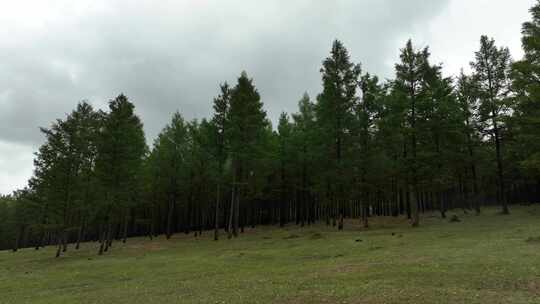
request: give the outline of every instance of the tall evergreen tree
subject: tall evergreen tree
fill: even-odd
[[[299,112],[292,115],[293,121],[293,129],[291,141],[292,149],[294,153],[293,157],[296,164],[295,169],[297,170],[298,182],[297,182],[300,193],[302,207],[301,224],[303,224],[307,217],[308,225],[312,222],[314,217],[313,206],[308,205],[309,201],[313,201],[312,188],[313,179],[312,175],[315,173],[314,162],[317,151],[314,146],[315,138],[317,134],[315,115],[315,106],[311,101],[309,96],[306,92],[298,103]]]
[[[242,72],[237,84],[232,91],[229,110],[227,119],[229,124],[226,134],[229,141],[232,163],[233,177],[233,193],[231,203],[231,210],[229,220],[229,236],[233,235],[237,237],[240,217],[240,205],[241,195],[246,192],[247,180],[254,175],[256,169],[255,165],[259,156],[263,154],[263,147],[262,142],[265,138],[265,129],[269,124],[258,92],[246,72]]]
[[[540,2],[537,2],[530,10],[533,19],[524,23],[522,29],[522,44],[525,55],[523,59],[512,64],[512,88],[515,93],[516,103],[514,109],[514,119],[516,126],[516,134],[517,150],[521,153],[520,162],[520,166],[527,175],[535,179],[540,183],[540,131],[540,90]]]
[[[349,53],[342,43],[336,39],[333,44],[330,56],[324,60],[321,70],[323,86],[323,92],[318,96],[317,111],[317,119],[324,142],[326,157],[332,161],[327,173],[326,180],[330,194],[330,201],[336,213],[332,214],[335,222],[335,216],[339,215],[338,229],[342,231],[345,203],[347,199],[345,191],[346,175],[346,169],[349,156],[351,131],[353,122],[353,110],[357,97],[357,87],[360,74],[360,66],[351,62]]]
[[[413,47],[411,39],[401,51],[400,57],[401,62],[395,65],[396,73],[395,88],[408,105],[406,115],[407,119],[406,132],[409,142],[404,144],[405,149],[404,154],[407,161],[409,174],[408,179],[409,188],[407,192],[408,200],[410,203],[412,214],[412,226],[416,228],[419,224],[418,202],[419,190],[419,177],[418,173],[419,169],[418,154],[418,111],[423,101],[425,85],[424,84],[426,71],[429,67],[429,63],[428,59],[430,54],[427,48],[417,52]]]
[[[186,174],[187,168],[186,159],[188,152],[188,133],[187,126],[181,114],[177,112],[174,113],[170,123],[163,129],[154,143],[151,157],[154,164],[154,175],[158,181],[156,186],[159,194],[167,203],[166,210],[165,234],[167,239],[170,239],[174,230],[173,224],[175,220],[174,216],[178,206],[181,192],[185,192],[188,189],[183,189],[182,185],[186,183]]]
[[[419,103],[418,114],[418,132],[421,136],[419,142],[422,147],[418,160],[425,165],[419,168],[419,172],[423,179],[423,196],[430,192],[440,209],[442,218],[446,218],[446,204],[444,194],[455,186],[455,177],[462,175],[463,170],[460,161],[462,141],[461,136],[462,123],[458,104],[453,91],[452,78],[442,77],[442,65],[426,65],[424,72],[424,78],[421,97],[423,102]]]
[[[40,223],[41,230],[45,230],[47,225],[51,224],[58,225],[60,239],[57,252],[57,258],[62,251],[66,251],[71,231],[78,230],[77,249],[82,235],[84,223],[90,219],[92,206],[94,185],[93,171],[96,154],[96,138],[100,119],[100,115],[94,111],[88,103],[83,102],[78,104],[76,109],[64,120],[59,119],[48,129],[42,127],[42,131],[46,136],[46,142],[36,155],[34,176],[29,183],[32,189],[38,193],[42,204],[41,208]]]
[[[474,72],[473,77],[480,101],[479,108],[479,112],[484,132],[493,138],[495,148],[497,169],[498,189],[498,200],[502,207],[502,214],[509,214],[507,202],[505,184],[503,160],[503,136],[505,120],[509,113],[508,101],[509,87],[509,69],[511,61],[510,54],[508,48],[497,48],[494,40],[482,35],[480,42],[480,50],[475,53],[475,61],[471,62],[471,66]]]
[[[470,77],[468,77],[462,71],[457,81],[456,92],[457,98],[460,106],[462,119],[464,123],[463,133],[466,141],[466,158],[468,166],[469,167],[472,186],[472,201],[477,215],[480,214],[480,202],[479,191],[477,149],[480,143],[480,139],[478,135],[477,112],[478,105],[477,98],[475,91],[474,82]]]
[[[370,168],[370,164],[373,160],[373,154],[375,151],[373,144],[374,134],[376,121],[375,121],[378,110],[380,99],[383,92],[379,84],[378,78],[367,73],[361,77],[358,85],[361,93],[361,97],[355,107],[356,121],[357,125],[354,131],[356,134],[356,153],[355,157],[358,168],[357,181],[357,187],[359,190],[359,197],[361,204],[361,217],[364,228],[368,228],[369,205],[369,197],[375,188],[373,180],[369,178]]]
[[[226,139],[227,121],[229,108],[231,100],[231,90],[228,84],[226,83],[220,86],[221,93],[218,97],[214,99],[213,110],[214,108],[214,114],[212,120],[212,125],[214,126],[215,138],[214,147],[215,145],[215,157],[218,163],[218,178],[216,187],[215,223],[214,228],[214,239],[218,241],[219,235],[219,229],[220,217],[219,219],[220,202],[222,194],[222,185],[224,165],[227,158]]]
[[[103,195],[103,205],[100,214],[104,225],[100,237],[100,255],[112,245],[113,230],[114,224],[126,224],[129,216],[129,208],[133,206],[137,197],[138,180],[142,172],[142,162],[147,150],[142,123],[134,111],[135,107],[125,95],[121,94],[109,103],[110,112],[106,116],[102,125],[98,143],[98,156],[96,160],[96,169]]]
[[[292,125],[287,114],[282,112],[279,118],[278,127],[278,139],[279,143],[278,154],[279,165],[280,187],[280,196],[279,223],[282,228],[285,224],[287,219],[286,214],[286,208],[288,199],[286,194],[289,192],[291,181],[289,181],[290,177],[291,160],[292,154],[291,148],[292,148],[291,142],[292,138]]]

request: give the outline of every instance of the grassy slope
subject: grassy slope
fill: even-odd
[[[38,251],[26,250],[16,253],[0,252],[0,303],[262,303],[540,303],[540,241],[525,241],[530,237],[540,237],[540,206],[513,208],[510,216],[497,215],[495,209],[485,210],[483,216],[461,215],[462,223],[450,223],[434,216],[424,216],[421,228],[415,229],[409,228],[405,220],[388,218],[373,220],[370,231],[363,231],[353,222],[349,222],[344,233],[321,225],[301,229],[292,226],[282,230],[269,227],[247,232],[236,240],[212,241],[210,232],[201,238],[181,235],[168,242],[161,237],[157,240],[132,239],[126,244],[115,243],[112,252],[100,257],[96,256],[97,244],[85,244],[80,252],[70,251],[61,259],[54,259],[54,247]]]

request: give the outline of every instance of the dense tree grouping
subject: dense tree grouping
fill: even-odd
[[[277,127],[273,129],[253,80],[243,71],[234,86],[224,83],[213,103],[214,115],[208,119],[186,121],[178,111],[149,148],[133,103],[124,94],[110,101],[108,111],[96,110],[83,101],[66,117],[41,130],[46,140],[36,153],[34,174],[26,188],[0,198],[0,249],[54,245],[58,257],[72,244],[77,250],[81,241],[98,241],[98,254],[109,251],[115,240],[125,241],[128,236],[146,236],[151,239],[161,234],[169,238],[176,233],[192,233],[196,236],[213,229],[215,240],[236,237],[248,227],[294,223],[303,226],[319,221],[343,230],[346,218],[358,219],[366,229],[372,216],[407,216],[413,227],[420,226],[420,213],[436,211],[444,218],[448,209],[458,208],[479,214],[485,205],[498,204],[504,214],[510,213],[510,204],[534,202],[540,198],[540,3],[531,9],[532,20],[522,25],[524,59],[513,62],[507,48],[497,46],[492,38],[481,36],[479,49],[472,58],[470,75],[443,76],[443,65],[431,63],[429,48],[417,49],[410,40],[401,51],[393,79],[384,81],[362,70],[360,64],[354,63],[342,42],[336,40],[321,67],[322,91],[314,100],[307,93],[300,98],[296,114],[281,113]]]

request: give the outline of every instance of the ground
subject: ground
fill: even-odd
[[[114,243],[112,252],[97,257],[97,244],[85,243],[78,252],[71,248],[64,257],[54,259],[54,247],[38,251],[27,249],[14,253],[7,251],[0,251],[0,303],[295,303],[540,303],[540,206],[514,207],[510,216],[499,215],[497,209],[485,209],[480,217],[455,210],[462,222],[454,223],[440,219],[437,214],[423,215],[420,228],[410,228],[405,219],[385,218],[373,219],[369,230],[361,230],[358,221],[348,221],[343,232],[322,225],[300,228],[292,225],[282,229],[275,227],[262,227],[247,231],[237,239],[214,241],[210,232],[197,239],[193,235],[178,235],[168,241],[161,237],[152,241],[142,238],[128,240],[128,244]]]

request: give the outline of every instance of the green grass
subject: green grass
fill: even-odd
[[[168,242],[162,237],[152,241],[145,239],[130,239],[127,244],[114,243],[112,251],[101,257],[97,256],[97,245],[93,243],[84,244],[80,251],[69,250],[61,259],[54,259],[54,248],[37,251],[28,248],[17,253],[0,251],[0,303],[289,303],[540,303],[540,206],[527,207],[514,207],[510,216],[497,215],[497,209],[485,209],[480,217],[459,213],[462,223],[452,223],[439,219],[436,214],[423,216],[420,229],[409,228],[405,219],[383,218],[373,219],[371,228],[364,232],[355,220],[348,222],[343,233],[322,225],[300,228],[291,225],[285,229],[262,227],[248,231],[237,239],[214,242],[210,232],[199,238],[179,234]]]

